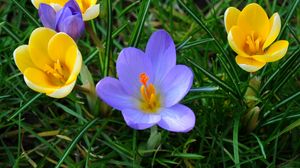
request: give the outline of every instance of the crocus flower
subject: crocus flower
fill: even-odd
[[[116,65],[119,80],[111,77],[106,77],[98,82],[96,88],[98,96],[105,102],[116,109],[120,110],[128,126],[139,130],[149,128],[156,124],[167,130],[175,132],[188,132],[194,127],[195,121],[195,115],[191,109],[178,102],[188,93],[193,81],[193,73],[189,68],[183,65],[176,65],[176,52],[174,42],[167,32],[163,30],[157,30],[150,38],[147,44],[145,52],[133,47],[126,48],[122,50],[118,57]]]
[[[241,11],[233,7],[229,7],[225,12],[224,21],[226,30],[228,34],[228,42],[231,47],[237,54],[235,59],[237,63],[240,67],[246,71],[250,72],[254,72],[260,69],[268,62],[272,62],[276,61],[280,59],[286,54],[288,47],[289,43],[285,40],[281,40],[274,42],[279,34],[281,26],[281,22],[280,17],[278,13],[274,13],[270,19],[262,7],[255,3],[253,3],[248,5]]]
[[[81,14],[82,12],[83,20],[86,21],[91,20],[95,18],[99,15],[100,11],[100,5],[95,3],[98,1],[96,0],[75,0],[80,8]],[[30,0],[37,9],[39,8],[41,3],[44,3],[52,6],[55,10],[56,11],[58,11],[63,8],[63,7],[67,2],[69,0]]]
[[[39,11],[40,20],[44,26],[52,29],[58,32],[65,32],[75,40],[79,39],[80,36],[84,30],[84,24],[80,10],[77,4],[74,0],[69,0],[64,6],[62,9],[57,12],[49,5],[42,3],[40,4]]]
[[[65,33],[61,32],[57,33],[51,29],[43,27],[34,30],[31,35],[29,40],[29,44],[20,46],[16,48],[13,54],[15,62],[18,68],[24,76],[24,79],[28,87],[29,87],[35,91],[43,93],[51,97],[57,98],[61,98],[67,96],[72,90],[76,82],[77,77],[80,71],[82,63],[82,59],[80,51],[78,49],[76,44],[72,38]]]

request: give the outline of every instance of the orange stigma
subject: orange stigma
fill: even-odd
[[[149,79],[149,78],[146,73],[141,73],[140,76],[140,82],[144,85],[146,86]]]
[[[141,73],[139,76],[141,84],[142,84],[140,88],[141,98],[141,104],[140,106],[143,111],[148,112],[152,112],[152,113],[157,111],[160,106],[159,96],[156,92],[156,90],[153,84],[152,83],[148,84],[147,83],[149,79],[148,75],[145,73]]]

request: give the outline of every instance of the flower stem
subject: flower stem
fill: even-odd
[[[90,94],[90,90],[85,87],[79,85],[75,85],[74,89],[79,91],[85,94]]]

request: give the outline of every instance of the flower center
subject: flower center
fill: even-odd
[[[63,63],[62,65],[58,59],[53,65],[54,66],[51,66],[47,64],[45,66],[44,70],[49,76],[51,80],[51,82],[52,82],[57,85],[61,85],[65,83],[66,82],[68,77],[68,73],[66,69],[63,65]]]
[[[251,34],[246,37],[245,51],[250,55],[259,55],[264,53],[264,51],[262,49],[264,41],[263,40],[261,36],[259,36],[259,34],[253,31],[252,30]]]
[[[140,81],[142,85],[141,85],[140,89],[141,97],[142,101],[141,102],[140,107],[144,112],[153,113],[157,112],[161,104],[160,103],[159,96],[156,92],[156,90],[153,84],[152,83],[148,84],[147,85],[149,78],[146,73],[141,73],[139,77],[140,77]]]

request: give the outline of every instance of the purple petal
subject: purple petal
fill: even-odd
[[[151,127],[160,121],[161,117],[159,114],[154,114],[144,113],[138,110],[132,109],[124,109],[126,110],[122,110],[122,114],[127,125],[134,129],[140,130],[145,129]]]
[[[61,24],[58,25],[58,29],[60,32],[64,32],[66,33],[70,36],[76,41],[80,37],[84,30],[84,23],[80,15],[73,15],[66,18],[66,19],[59,23]]]
[[[193,74],[191,70],[187,66],[181,65],[176,65],[176,66],[172,68],[163,80],[160,86],[159,87],[160,92],[162,96],[163,102],[165,107],[170,107],[176,104],[187,94],[191,87],[193,82]]]
[[[139,77],[141,73],[145,73],[149,76],[149,80],[150,84],[153,80],[153,77],[151,69],[151,63],[149,58],[145,56],[144,52],[140,50],[135,48],[130,47],[122,50],[117,60],[117,72],[119,79],[127,93],[136,97],[138,97],[140,92],[140,88],[141,84],[139,80]]]
[[[70,0],[63,6],[66,8],[70,8],[73,14],[81,14],[81,11],[76,1],[74,0]]]
[[[151,60],[153,66],[155,77],[155,83],[159,83],[165,76],[176,64],[176,52],[175,45],[171,37],[166,31],[162,30],[158,30],[152,34],[147,44],[146,49],[146,54]]]
[[[114,78],[109,77],[105,77],[105,78],[99,81],[96,86],[96,91],[99,97],[105,102],[111,106],[119,110],[121,110],[127,108],[134,108],[138,107],[138,100],[135,99],[127,94],[126,93],[122,87],[120,81]]]
[[[41,3],[38,10],[39,16],[42,23],[44,27],[47,27],[55,30],[56,18],[56,13],[54,9],[50,6],[46,4],[42,3]]]
[[[72,12],[70,8],[66,7],[63,8],[59,11],[57,12],[56,19],[56,30],[59,31],[58,29],[59,25],[64,23],[64,21],[67,17],[72,16]]]
[[[163,109],[160,114],[161,114],[161,119],[159,123],[157,124],[161,127],[169,131],[176,132],[187,132],[191,130],[194,127],[195,123],[195,116],[193,111],[189,108],[185,106],[180,104],[177,104],[173,106],[172,107]]]

